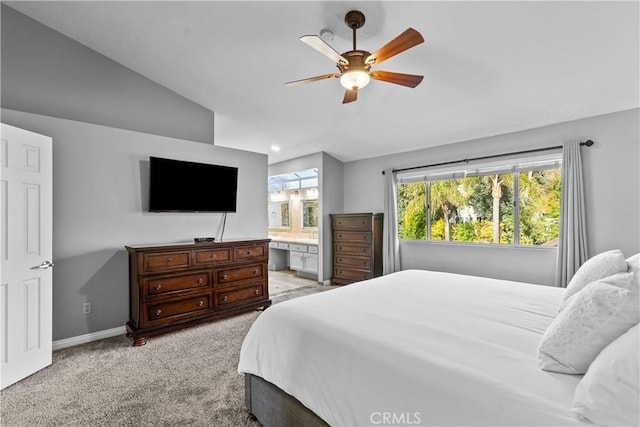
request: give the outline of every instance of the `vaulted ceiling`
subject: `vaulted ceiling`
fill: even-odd
[[[176,2],[47,1],[43,2],[6,2],[13,8],[70,37],[195,102],[215,112],[215,144],[269,154],[270,164],[323,150],[345,162],[347,161],[445,144],[639,107],[639,2],[482,2],[406,2],[212,1]],[[426,42],[387,61],[376,69],[424,75],[424,81],[415,89],[374,81],[361,91],[357,102],[342,105],[344,90],[336,80],[321,81],[293,88],[282,83],[336,71],[335,64],[297,39],[329,27],[335,35],[330,44],[340,53],[351,49],[351,32],[344,23],[345,12],[354,9],[363,11],[368,21],[358,33],[358,47],[372,52],[410,26],[421,32]],[[281,148],[279,152],[270,151],[273,144]]]

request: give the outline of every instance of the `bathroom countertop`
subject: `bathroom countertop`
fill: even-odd
[[[293,243],[297,244],[318,245],[318,240],[309,238],[300,238],[280,236],[269,236],[272,242]]]

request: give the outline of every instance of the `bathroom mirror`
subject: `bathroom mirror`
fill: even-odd
[[[269,217],[268,222],[270,228],[290,228],[290,213],[289,204],[288,200],[283,202],[268,202]]]
[[[318,228],[318,200],[304,200],[302,203],[303,228]]]

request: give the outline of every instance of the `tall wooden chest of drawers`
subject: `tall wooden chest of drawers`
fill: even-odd
[[[271,305],[268,292],[268,273],[267,268],[269,239],[259,240],[243,240],[215,243],[215,242],[146,246],[126,246],[129,257],[130,319],[126,325],[128,336],[133,337],[133,346],[146,345],[146,337],[210,320],[220,318]]]
[[[382,239],[383,213],[351,213],[349,214],[330,214],[331,218],[333,242],[333,271],[332,284],[342,285],[377,277],[382,275]]]

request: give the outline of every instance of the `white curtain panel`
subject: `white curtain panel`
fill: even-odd
[[[574,274],[588,258],[586,230],[586,220],[583,177],[582,165],[579,140],[563,142],[563,156],[561,202],[559,240],[556,269],[556,286],[566,287]]]
[[[384,215],[383,238],[383,276],[400,270],[400,264],[399,243],[397,233],[397,180],[396,173],[390,168],[385,171],[385,198]]]

